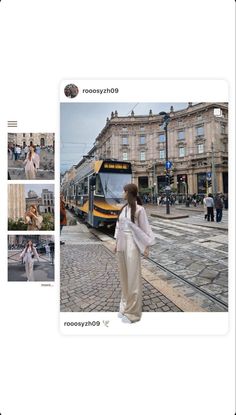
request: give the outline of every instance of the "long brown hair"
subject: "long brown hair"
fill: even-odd
[[[124,189],[125,192],[127,192],[127,202],[122,208],[119,213],[119,217],[124,208],[129,205],[131,209],[131,220],[134,224],[135,220],[136,204],[137,201],[137,204],[142,205],[142,203],[140,198],[138,195],[138,189],[136,185],[132,183],[128,184],[126,184],[123,189]]]
[[[28,240],[25,246],[26,251],[28,251],[28,250],[30,246],[30,241],[31,243],[31,247],[33,251],[33,244],[32,240]]]
[[[28,154],[28,158],[31,162],[32,157],[32,153],[34,153],[34,150],[35,150],[33,145],[30,145]],[[33,150],[31,153],[30,148],[32,148]]]

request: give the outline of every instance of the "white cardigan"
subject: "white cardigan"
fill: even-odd
[[[125,234],[123,233],[127,230],[130,230],[132,234],[134,241],[142,254],[147,247],[151,246],[155,244],[155,238],[148,220],[144,207],[137,204],[136,206],[135,219],[135,224],[131,220],[131,208],[127,205],[122,211],[117,222],[114,236],[117,240],[117,251],[123,251],[124,249]]]
[[[35,247],[33,247],[32,246],[31,251],[27,250],[27,248],[24,249],[20,256],[20,258],[23,258],[23,263],[28,262],[34,262],[34,258],[32,258],[32,253],[39,261],[39,256]]]

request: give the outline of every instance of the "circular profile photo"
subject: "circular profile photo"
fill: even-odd
[[[78,94],[79,90],[77,86],[74,84],[69,84],[64,88],[64,92],[66,96],[66,97],[71,98],[75,98]]]

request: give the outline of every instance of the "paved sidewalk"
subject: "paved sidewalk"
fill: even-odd
[[[102,311],[117,312],[119,309],[120,295],[121,297],[117,263],[115,255],[111,252],[89,231],[85,225],[79,224],[73,226],[63,227],[62,240],[65,241],[65,245],[61,245],[61,312],[87,312],[91,311],[96,312]],[[174,312],[181,311],[176,305],[147,281],[143,279],[143,311],[148,312],[166,312],[170,311]]]

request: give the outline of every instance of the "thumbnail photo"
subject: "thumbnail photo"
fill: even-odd
[[[8,133],[8,180],[50,180],[54,179],[54,155],[55,137],[54,133]]]
[[[54,230],[54,185],[50,184],[37,184],[8,184],[8,230],[48,231]]]
[[[60,255],[61,259],[61,312],[116,312],[122,323],[133,323],[141,320],[142,312],[226,312],[228,308],[228,104],[218,102],[132,103],[61,103],[61,194],[60,207],[61,241]]]
[[[8,235],[8,281],[27,281],[31,282],[35,281],[40,282],[54,282],[54,237],[50,235]]]

